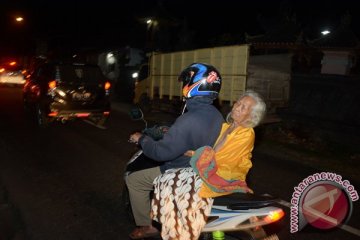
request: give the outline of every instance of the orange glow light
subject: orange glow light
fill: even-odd
[[[49,89],[53,89],[56,88],[56,81],[54,80],[52,81],[51,81],[48,83]]]
[[[4,72],[5,70],[5,68],[0,68],[0,73]]]
[[[82,117],[87,117],[91,114],[89,113],[77,113],[76,116],[81,118]]]
[[[16,65],[17,64],[14,60],[13,62],[10,62],[9,65],[12,66]]]
[[[267,217],[266,215],[265,221],[270,223],[273,222],[280,220],[284,215],[284,211],[280,210],[276,211],[274,211],[270,212],[270,213]]]
[[[58,115],[58,112],[52,112],[47,115],[50,117],[54,117]]]
[[[110,82],[106,82],[104,86],[105,91],[106,90],[109,90],[111,86]]]

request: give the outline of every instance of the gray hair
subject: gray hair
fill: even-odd
[[[266,105],[263,99],[260,94],[252,90],[247,90],[239,96],[238,100],[240,100],[245,97],[250,97],[254,99],[256,103],[253,107],[250,115],[250,119],[246,122],[246,127],[251,127],[253,128],[257,126],[262,120],[265,115],[266,111]],[[232,123],[234,121],[231,117],[231,112],[227,115],[226,120],[228,123]]]

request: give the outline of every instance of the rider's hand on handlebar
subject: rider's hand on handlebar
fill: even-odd
[[[141,138],[142,134],[138,132],[135,133],[130,135],[130,137],[128,141],[131,143],[139,144],[138,143],[139,139]]]
[[[195,153],[196,152],[192,150],[189,150],[183,154],[188,157],[192,157]]]

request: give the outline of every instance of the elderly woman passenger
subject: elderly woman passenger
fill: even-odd
[[[214,146],[213,147],[205,146],[194,151],[188,151],[186,154],[192,155],[191,163],[192,167],[179,169],[171,169],[154,180],[155,187],[154,196],[152,203],[152,219],[162,224],[161,234],[163,239],[179,240],[178,239],[194,240],[199,238],[202,228],[205,226],[207,217],[210,213],[213,201],[213,197],[229,194],[236,192],[253,192],[246,186],[246,176],[249,170],[252,166],[251,158],[254,145],[255,137],[254,129],[262,120],[266,110],[266,106],[263,100],[258,93],[250,90],[243,93],[239,98],[226,118],[227,122],[223,124],[221,132]]]

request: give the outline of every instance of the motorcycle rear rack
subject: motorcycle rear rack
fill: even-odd
[[[273,197],[269,196],[251,194],[241,193],[234,193],[232,194],[218,197],[214,198],[214,205],[223,206],[227,207],[228,209],[235,210],[239,210],[256,209],[264,207],[275,204],[277,201],[278,203],[278,198]]]

